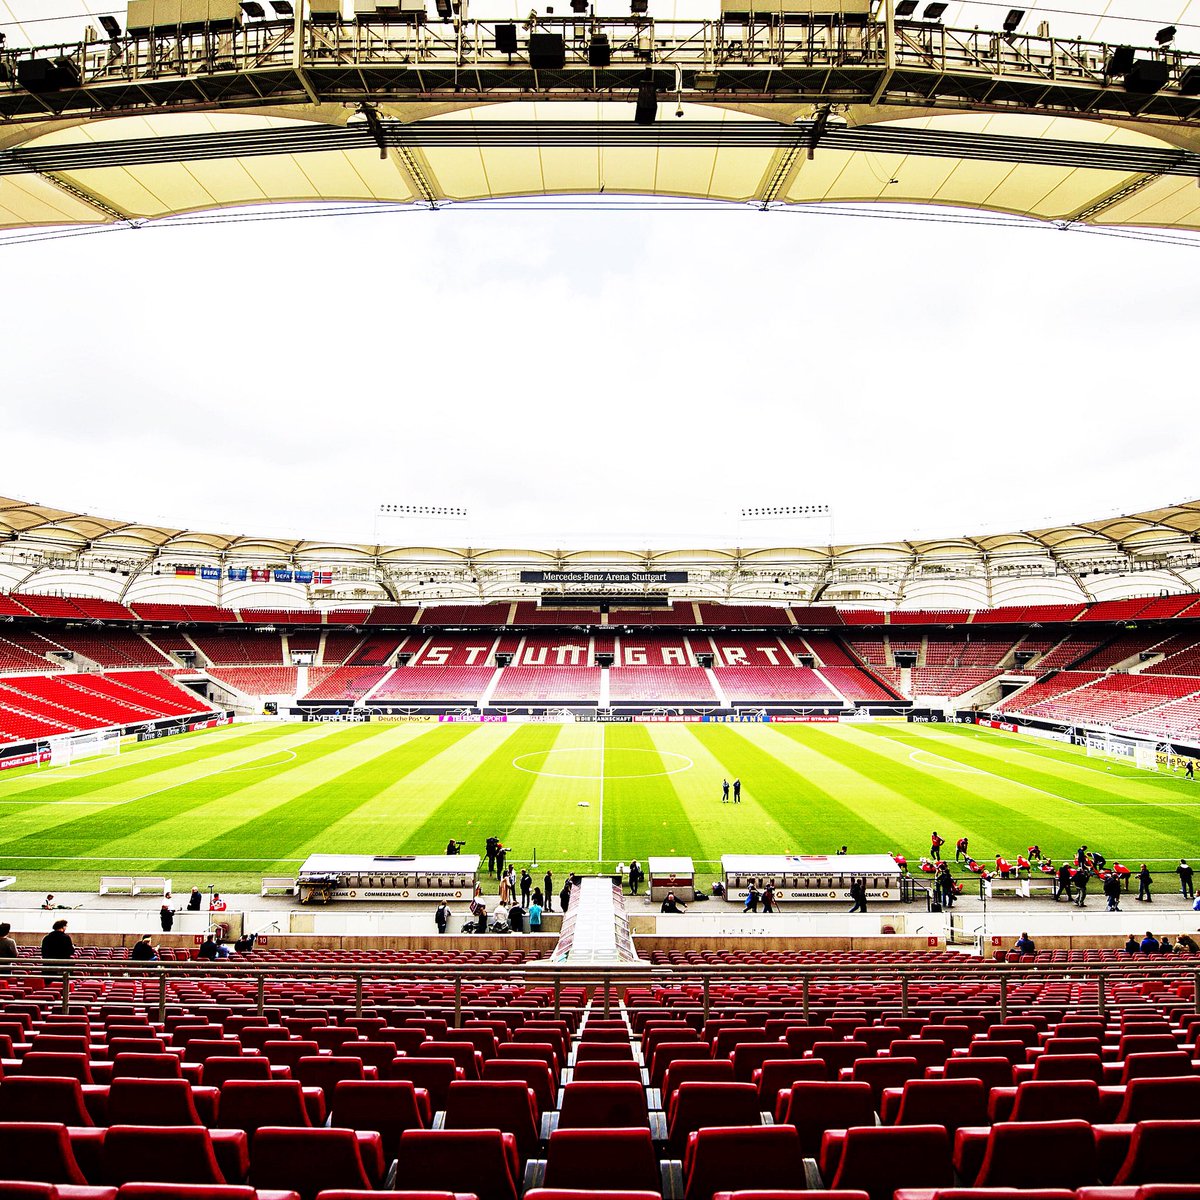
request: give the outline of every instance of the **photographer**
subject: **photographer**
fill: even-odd
[[[450,839],[447,844],[446,855],[451,856],[459,855],[467,842],[460,840]]]

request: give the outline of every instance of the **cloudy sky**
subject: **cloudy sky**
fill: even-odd
[[[738,525],[737,509],[758,504],[832,504],[837,541],[990,531],[1093,517],[1200,497],[1197,384],[1189,368],[1200,318],[1195,282],[1200,249],[1073,231],[931,221],[719,208],[626,211],[594,202],[577,211],[536,204],[127,230],[0,248],[4,357],[0,388],[4,465],[0,494],[117,517],[230,531],[408,542],[418,530],[375,518],[380,503],[465,505],[470,520],[434,531],[452,544],[824,542],[829,526]],[[1186,16],[1187,4],[1162,5],[1165,19]]]

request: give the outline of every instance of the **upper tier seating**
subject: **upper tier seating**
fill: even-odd
[[[391,668],[384,666],[350,666],[333,668],[323,680],[310,688],[303,700],[339,700],[353,703],[362,698],[386,676]]]
[[[203,655],[215,666],[274,665],[283,665],[282,641],[278,633],[263,633],[248,631],[196,631],[189,636]]]
[[[596,626],[600,624],[600,614],[598,610],[579,608],[544,608],[534,602],[520,602],[516,605],[514,618],[512,623],[519,626],[528,625]]]
[[[700,603],[696,606],[699,612],[701,624],[728,627],[782,627],[791,626],[786,609],[762,605],[741,605]]]
[[[550,667],[538,668],[510,666],[504,669],[490,699],[493,704],[518,703],[543,703],[598,702],[600,698],[601,670],[596,667]]]
[[[296,667],[269,666],[257,667],[226,667],[210,669],[209,674],[217,682],[224,683],[245,694],[255,696],[269,695],[274,696],[295,696],[298,684],[298,672]]]
[[[765,668],[756,666],[714,668],[713,672],[723,693],[731,703],[749,703],[773,701],[815,702],[840,707],[843,699],[830,688],[818,673],[810,668],[794,667]],[[857,673],[854,669],[844,669]]]
[[[423,702],[477,703],[495,674],[494,667],[453,667],[441,668],[431,667],[406,667],[395,670],[372,698],[373,703],[386,703],[390,701]]]
[[[610,672],[610,699],[612,703],[638,703],[657,704],[679,702],[700,702],[716,704],[717,700],[705,670],[698,667],[615,667]]]
[[[432,605],[422,610],[418,625],[470,627],[503,625],[507,622],[510,606],[507,602],[476,605],[452,605],[446,604]]]

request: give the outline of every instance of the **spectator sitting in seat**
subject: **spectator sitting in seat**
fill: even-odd
[[[1151,931],[1147,931],[1145,936],[1140,943],[1140,949],[1143,954],[1153,954],[1158,952],[1160,948],[1160,944]]]
[[[1136,935],[1131,934],[1125,943],[1124,950],[1126,954],[1139,954],[1141,947]]]
[[[1036,953],[1036,945],[1026,932],[1022,931],[1021,935],[1014,944],[1014,952],[1023,956],[1028,955],[1032,955]]]

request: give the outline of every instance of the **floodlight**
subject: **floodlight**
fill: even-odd
[[[99,21],[107,36],[112,40],[118,40],[121,36],[121,27],[118,21],[110,14],[104,14],[99,17]]]
[[[1175,38],[1177,31],[1176,26],[1168,26],[1159,29],[1155,35],[1155,39],[1158,45],[1165,46],[1171,43]]]
[[[1132,46],[1125,45],[1114,48],[1106,67],[1105,74],[1111,76],[1124,75],[1132,68],[1135,57],[1135,52]]]
[[[1005,33],[1014,33],[1026,15],[1025,10],[1013,8],[1009,11],[1003,22],[1003,29]]]
[[[630,0],[630,11],[632,15],[646,15],[648,12],[648,0]]]
[[[291,0],[270,0],[271,6],[276,15],[280,17],[290,17],[294,15],[294,9]]]
[[[1127,92],[1142,95],[1151,95],[1162,89],[1170,78],[1170,68],[1167,62],[1157,59],[1138,59],[1124,77],[1124,85]]]
[[[941,19],[948,7],[948,3],[937,2],[926,5],[922,15],[926,20],[937,21]]]
[[[265,11],[261,3],[256,0],[241,0],[241,7],[244,13],[249,17],[255,19],[260,19],[265,17]]]
[[[1200,95],[1200,65],[1193,65],[1185,70],[1179,78],[1179,89],[1182,95],[1193,96]]]
[[[435,0],[435,6],[437,14],[442,20],[448,20],[452,18],[453,14],[452,0]]]
[[[639,83],[635,111],[635,123],[643,125],[653,125],[657,115],[657,87],[652,77],[648,77]]]
[[[918,0],[899,0],[895,7],[895,16],[899,18],[904,18],[912,16],[915,12],[918,5]]]

